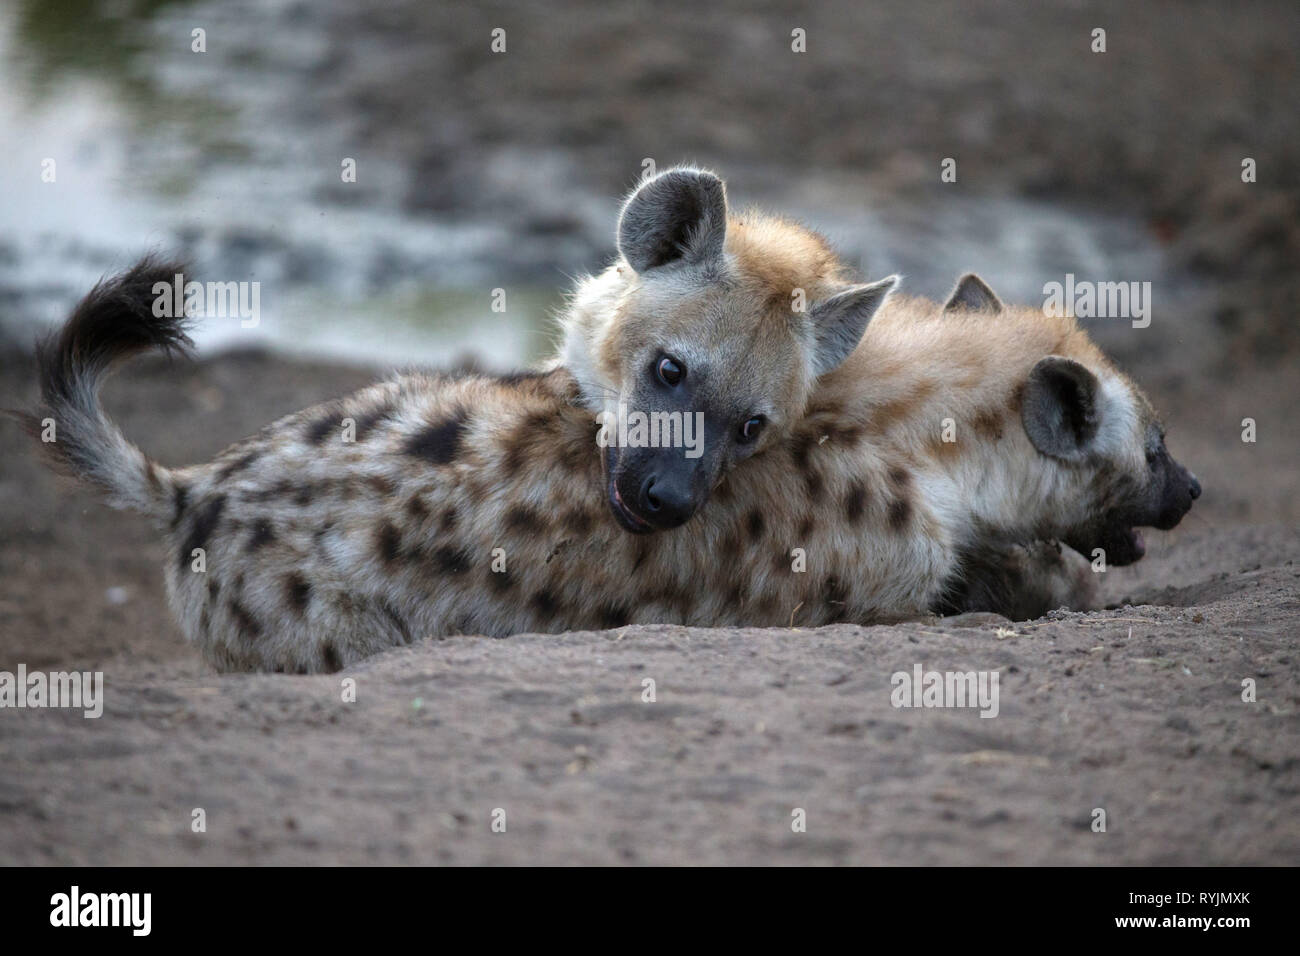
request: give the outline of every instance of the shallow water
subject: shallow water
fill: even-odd
[[[541,153],[503,146],[482,159],[499,181],[518,184],[519,203],[536,203],[539,220],[561,207],[566,214],[559,228],[522,233],[489,208],[453,216],[412,209],[411,166],[401,158],[372,152],[353,133],[362,118],[339,109],[315,116],[304,93],[330,71],[339,44],[326,27],[329,3],[148,1],[115,8],[83,0],[24,0],[0,11],[0,180],[6,183],[0,214],[0,331],[27,341],[38,324],[55,322],[96,279],[151,249],[185,257],[199,280],[260,282],[261,313],[256,328],[243,328],[237,317],[208,319],[197,336],[201,350],[254,344],[289,353],[386,364],[436,364],[474,355],[494,366],[516,366],[544,355],[553,334],[550,319],[573,272],[598,269],[611,253],[617,199],[588,190],[561,146]],[[756,167],[744,171],[745,199],[792,212],[827,234],[870,278],[901,271],[908,292],[942,297],[960,271],[981,271],[1007,300],[1040,301],[1044,281],[1065,275],[1160,281],[1168,273],[1159,249],[1135,222],[1009,196],[902,203],[862,192],[853,179],[809,172],[797,178]],[[341,181],[342,158],[357,158],[357,183]],[[194,28],[206,29],[207,53],[190,50]],[[492,289],[506,290],[506,312],[492,311]],[[42,162],[55,160],[55,182],[42,182]]]

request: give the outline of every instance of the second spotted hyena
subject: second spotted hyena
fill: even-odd
[[[204,465],[169,470],[149,460],[105,418],[96,399],[98,382],[113,361],[140,349],[183,344],[181,324],[152,315],[150,288],[176,269],[149,263],[94,290],[40,355],[43,407],[26,419],[33,431],[52,418],[58,439],[45,445],[60,465],[103,488],[112,503],[152,514],[168,534],[167,590],[185,632],[219,668],[330,671],[380,649],[428,635],[604,628],[635,622],[810,625],[907,617],[938,609],[1011,609],[1023,602],[1025,561],[1047,554],[1035,541],[1059,536],[1081,548],[1103,547],[1116,564],[1141,556],[1140,525],[1177,523],[1200,487],[1164,450],[1163,434],[1148,404],[1070,321],[1002,307],[976,279],[963,281],[947,310],[921,300],[885,299],[894,281],[857,285],[821,239],[789,222],[756,215],[730,216],[721,181],[697,170],[673,170],[644,184],[627,202],[618,228],[619,258],[605,272],[579,283],[564,319],[564,345],[552,368],[514,376],[407,376],[283,419]],[[599,444],[597,415],[621,406],[660,416],[701,416],[705,441],[696,449]]]

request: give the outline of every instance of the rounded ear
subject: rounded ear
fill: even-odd
[[[944,312],[965,310],[972,311],[985,311],[999,314],[1003,308],[1002,303],[988,285],[975,273],[967,273],[962,276],[944,306]]]
[[[890,276],[873,283],[853,286],[815,304],[809,314],[814,336],[813,368],[816,376],[823,375],[841,364],[858,345],[870,320],[898,282],[898,276]]]
[[[727,208],[724,182],[714,174],[693,168],[679,167],[665,171],[646,181],[633,192],[623,207],[617,229],[617,241],[620,254],[638,273],[676,261],[701,262],[721,256],[726,232]]]
[[[1035,447],[1044,455],[1068,461],[1080,460],[1089,451],[1096,437],[1099,423],[1099,381],[1091,371],[1077,361],[1059,356],[1049,356],[1039,361],[1030,372],[1023,394],[1021,416],[1026,433]]]

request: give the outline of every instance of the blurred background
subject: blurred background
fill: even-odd
[[[547,315],[572,275],[599,268],[611,254],[616,205],[649,160],[662,167],[686,160],[714,167],[728,179],[733,203],[766,205],[820,228],[870,277],[901,270],[909,292],[942,297],[960,271],[979,270],[1005,299],[1040,302],[1043,284],[1071,272],[1081,279],[1153,282],[1153,329],[1124,332],[1122,322],[1097,320],[1098,334],[1126,359],[1189,344],[1222,376],[1237,362],[1271,361],[1293,350],[1300,256],[1295,68],[1300,10],[1294,2],[1206,3],[827,2],[809,5],[732,0],[688,5],[588,2],[428,3],[421,0],[12,0],[0,9],[0,169],[0,323],[11,346],[29,341],[32,324],[57,321],[94,280],[152,247],[188,257],[199,280],[262,282],[263,325],[247,330],[231,319],[206,322],[200,341],[367,362],[441,362],[472,352],[494,365],[527,362],[547,350]],[[507,313],[491,312],[491,288],[507,289]],[[1242,158],[1256,159],[1258,182],[1241,183]],[[940,182],[942,159],[956,159],[957,182]],[[57,181],[41,182],[42,160],[56,160]],[[342,159],[356,160],[356,183],[342,182]],[[1106,30],[1106,53],[1091,52],[1096,27]],[[805,30],[806,53],[791,52],[793,30]],[[495,28],[505,30],[505,53],[489,49]],[[206,52],[193,52],[194,30],[203,29]]]

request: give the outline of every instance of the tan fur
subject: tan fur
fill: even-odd
[[[578,285],[564,319],[561,355],[543,372],[503,378],[406,376],[282,419],[204,465],[170,471],[125,453],[100,461],[92,441],[82,457],[107,488],[143,488],[151,513],[169,519],[166,580],[170,602],[187,637],[220,669],[334,671],[386,647],[460,632],[494,636],[663,622],[706,626],[864,623],[925,615],[970,574],[972,554],[1015,578],[1021,572],[998,564],[1004,542],[1032,562],[1035,544],[1097,517],[1123,489],[1143,485],[1143,433],[1152,417],[1149,404],[1072,322],[1025,309],[955,314],[930,301],[895,296],[882,306],[855,351],[835,370],[815,378],[809,318],[792,306],[796,289],[814,304],[846,286],[848,272],[817,235],[783,220],[748,214],[730,219],[723,257],[687,280],[646,280],[622,260]],[[606,499],[606,463],[596,443],[596,414],[645,370],[645,349],[667,340],[707,377],[707,398],[742,416],[759,407],[771,421],[760,442],[721,471],[711,498],[685,526],[636,536],[616,525]],[[1036,362],[1052,354],[1076,359],[1101,379],[1105,414],[1100,441],[1085,461],[1064,463],[1036,451],[1021,422],[1023,389]],[[65,413],[56,375],[48,401],[74,427],[97,428]],[[946,419],[955,427],[956,442],[941,440]]]

